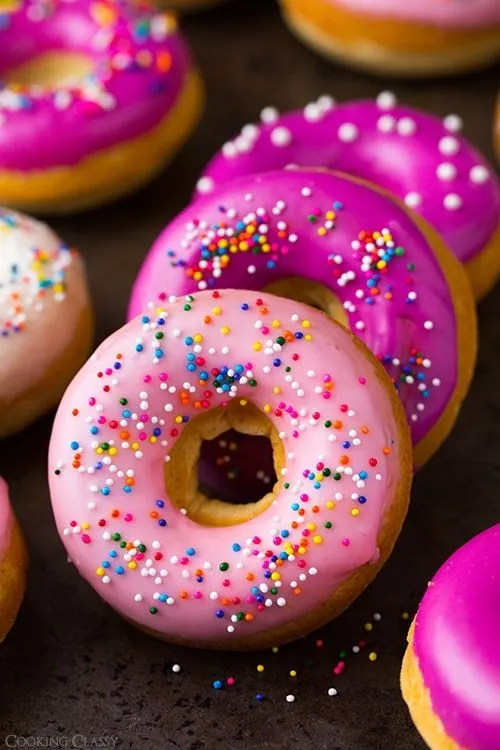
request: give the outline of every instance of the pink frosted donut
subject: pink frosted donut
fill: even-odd
[[[199,194],[206,194],[219,185],[240,176],[295,165],[302,167],[328,167],[366,179],[392,192],[431,224],[440,234],[450,249],[465,266],[477,298],[482,297],[496,282],[500,269],[500,189],[498,179],[486,161],[459,132],[463,124],[455,114],[441,119],[417,110],[397,105],[393,94],[385,91],[374,101],[352,102],[338,105],[327,95],[299,111],[281,115],[273,108],[264,108],[259,125],[246,125],[235,139],[227,143],[209,164],[197,187]]]
[[[417,728],[429,746],[435,750],[497,750],[500,746],[500,641],[498,637],[500,577],[500,524],[475,537],[456,552],[441,568],[431,582],[421,603],[410,632],[409,643],[402,667],[402,691]]]
[[[411,478],[411,448],[403,411],[384,370],[353,335],[321,313],[297,302],[249,291],[222,290],[183,297],[135,318],[103,343],[67,389],[56,417],[49,451],[50,487],[57,526],[72,562],[103,598],[127,619],[165,639],[203,646],[226,648],[260,647],[301,636],[334,616],[362,590],[389,554],[406,512]],[[272,493],[244,508],[200,496],[193,476],[202,427],[217,413],[252,407],[276,433],[276,447],[283,455],[280,478]]]
[[[145,260],[133,288],[129,310],[131,317],[146,309],[150,300],[160,305],[171,294],[180,295],[207,288],[253,287],[260,290],[269,285],[278,293],[312,302],[314,294],[305,297],[304,291],[311,283],[322,288],[329,298],[323,309],[329,311],[334,302],[341,308],[340,316],[381,360],[398,388],[411,426],[416,465],[421,465],[437,448],[451,428],[471,378],[475,354],[475,317],[469,286],[461,267],[434,234],[424,234],[410,214],[389,196],[355,180],[327,172],[280,171],[240,178],[218,188],[183,211],[160,235]],[[283,287],[290,278],[301,280],[290,290]]]
[[[0,89],[0,203],[31,209],[57,211],[86,207],[128,192],[151,178],[188,135],[197,120],[200,107],[200,85],[198,75],[193,69],[187,45],[177,31],[174,17],[166,13],[154,13],[147,2],[98,0],[14,0],[0,16],[0,77],[7,81]]]

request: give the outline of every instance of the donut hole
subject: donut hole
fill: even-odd
[[[349,328],[348,317],[338,297],[325,285],[320,282],[299,276],[292,276],[273,282],[266,286],[265,291],[306,304],[325,313],[330,317]]]
[[[277,480],[273,459],[273,447],[270,439],[262,435],[248,435],[231,428],[214,439],[202,441],[198,466],[198,488],[210,499],[218,498],[223,501],[239,505],[258,502],[264,494],[272,489]]]
[[[279,488],[279,483],[275,478],[280,476],[285,464],[285,455],[282,442],[272,421],[252,403],[239,401],[200,414],[186,424],[172,449],[164,470],[165,488],[170,501],[192,520],[203,526],[230,526],[244,523],[261,514],[274,502]],[[259,497],[247,497],[236,489],[235,493],[217,493],[214,485],[200,487],[198,464],[203,443],[215,440],[230,431],[260,439],[261,448],[263,438],[269,444],[274,468],[274,473],[269,484],[269,490]]]
[[[14,67],[9,67],[0,73],[2,80],[5,84],[13,86],[21,85],[31,87],[41,87],[51,89],[67,87],[80,82],[94,72],[95,64],[92,58],[82,53],[59,50],[53,50],[37,55]]]

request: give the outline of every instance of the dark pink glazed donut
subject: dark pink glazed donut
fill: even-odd
[[[171,295],[181,296],[202,289],[249,288],[260,290],[273,283],[300,276],[303,287],[309,282],[319,283],[341,305],[347,324],[384,363],[399,390],[412,431],[416,465],[421,464],[435,451],[450,429],[469,384],[475,356],[475,321],[473,299],[463,270],[432,230],[425,229],[426,235],[409,213],[388,195],[352,179],[325,171],[277,171],[241,178],[214,190],[188,207],[164,230],[151,249],[134,284],[129,310],[130,317],[148,309],[148,304],[161,305]]]
[[[482,297],[494,284],[500,271],[500,189],[498,179],[486,161],[460,133],[462,120],[454,114],[441,119],[415,109],[399,106],[393,94],[384,91],[375,101],[362,101],[336,105],[333,99],[325,95],[302,110],[282,115],[270,107],[262,110],[260,124],[246,125],[235,139],[225,144],[209,164],[197,185],[198,194],[208,193],[216,186],[240,176],[295,165],[302,167],[320,166],[342,171],[370,181],[392,192],[431,224],[465,267],[471,281],[476,298]]]
[[[402,668],[402,689],[416,725],[429,746],[434,749],[497,750],[500,746],[500,640],[498,636],[498,626],[500,619],[500,523],[475,537],[452,555],[433,578],[420,605],[409,636],[409,644]]]
[[[200,104],[200,83],[192,65],[187,45],[177,31],[175,18],[169,13],[154,13],[148,3],[104,0],[19,0],[11,11],[0,15],[0,79],[7,76],[7,83],[0,87],[0,203],[26,207],[63,208],[67,204],[91,204],[127,191],[153,175],[187,135],[196,121]],[[64,63],[64,54],[83,56],[91,65],[91,72],[83,77],[53,85],[16,84],[15,79],[17,69],[54,54],[61,55],[61,67]]]

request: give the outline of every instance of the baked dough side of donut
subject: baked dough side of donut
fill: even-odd
[[[459,746],[448,736],[438,716],[434,713],[429,692],[425,685],[419,667],[417,658],[412,646],[413,633],[415,624],[413,621],[408,636],[408,645],[403,660],[400,680],[403,697],[408,706],[413,721],[417,729],[429,747],[433,750],[460,750]]]
[[[500,55],[500,26],[486,26],[481,29],[445,29],[432,25],[393,19],[386,19],[358,14],[331,0],[281,0],[284,18],[293,32],[307,44],[323,55],[377,74],[403,76],[434,76],[448,73],[452,74],[481,67],[495,60]]]
[[[28,557],[27,552],[20,528],[16,519],[13,517],[10,541],[3,557],[0,561],[0,644],[11,628],[15,620],[24,595],[26,580],[26,571],[28,563]]]

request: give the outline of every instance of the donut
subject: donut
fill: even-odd
[[[415,109],[398,105],[392,92],[382,92],[375,101],[357,101],[338,105],[327,95],[307,105],[303,110],[281,115],[273,108],[264,108],[259,125],[248,125],[212,159],[198,185],[198,194],[209,192],[217,185],[243,175],[294,165],[305,167],[317,166],[337,169],[371,181],[391,191],[436,228],[454,254],[465,266],[476,297],[481,298],[492,288],[500,272],[500,188],[498,179],[488,163],[460,133],[462,120],[454,114],[441,119]]]
[[[500,646],[498,638],[500,557],[500,523],[473,538],[450,557],[430,583],[410,630],[409,643],[404,657],[401,676],[402,692],[418,731],[432,750],[497,750],[500,745]]]
[[[23,537],[10,503],[8,489],[4,480],[0,478],[0,643],[2,642],[14,623],[24,595],[27,563],[27,554]]]
[[[188,137],[199,118],[203,89],[185,42],[177,31],[175,18],[167,13],[153,13],[147,3],[104,0],[17,0],[0,13],[0,76],[5,84],[0,89],[0,203],[36,213],[59,213],[83,209],[110,201],[134,190],[153,178]]]
[[[470,288],[462,268],[445,247],[437,234],[390,196],[358,180],[330,172],[293,170],[271,172],[241,177],[198,199],[167,226],[150,250],[134,284],[129,309],[130,317],[147,308],[149,300],[159,304],[171,294],[180,295],[207,288],[252,286],[315,305],[351,328],[383,363],[399,391],[411,427],[416,466],[421,466],[436,450],[451,429],[472,377],[476,348],[475,313]]]
[[[161,308],[153,304],[103,343],[69,386],[56,416],[49,451],[50,490],[57,527],[70,558],[84,578],[125,618],[162,639],[196,646],[229,649],[261,648],[298,638],[336,616],[364,589],[389,555],[407,510],[412,470],[410,437],[402,407],[383,368],[358,339],[323,313],[291,300],[245,290],[206,291],[170,300]],[[237,505],[204,496],[198,489],[195,468],[201,441],[230,427],[255,434],[267,434],[272,441],[278,481],[271,492],[252,504]]]
[[[10,209],[2,208],[0,215],[0,437],[16,432],[57,404],[68,383],[88,356],[93,335],[93,319],[87,288],[85,271],[81,258],[44,224]]]
[[[309,46],[324,56],[367,71],[373,74],[415,77],[430,77],[445,74],[454,74],[479,68],[496,60],[500,53],[500,4],[495,0],[373,0],[280,0],[284,20],[293,33]]]

